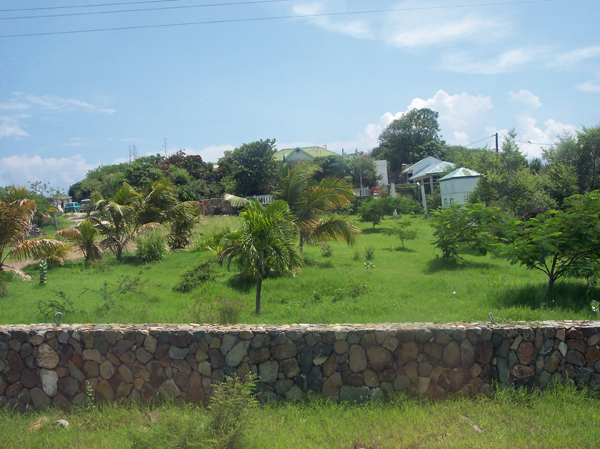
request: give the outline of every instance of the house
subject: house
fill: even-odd
[[[404,170],[401,174],[406,176],[411,183],[421,183],[426,186],[429,185],[429,191],[430,193],[434,191],[434,185],[444,172],[455,167],[454,163],[443,161],[431,156],[429,156]]]
[[[283,149],[276,152],[273,157],[277,161],[290,163],[292,162],[296,162],[303,159],[306,160],[329,156],[341,156],[338,154],[318,146],[311,147],[306,147],[300,148],[300,147],[288,149]]]
[[[468,202],[469,195],[475,188],[481,174],[473,170],[462,167],[460,167],[439,180],[442,204],[442,208],[447,208],[452,203],[464,204]]]

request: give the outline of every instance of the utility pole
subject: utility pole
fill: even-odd
[[[358,150],[356,148],[355,153],[357,155],[359,164],[359,173],[360,185],[361,191],[363,187],[362,180],[362,170],[361,165],[360,154],[358,154]]]
[[[166,159],[167,156],[167,140],[168,139],[164,138],[163,148],[165,156]]]
[[[496,152],[497,154],[499,150],[498,139],[498,133],[496,133],[495,136]]]

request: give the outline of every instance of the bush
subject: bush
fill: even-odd
[[[365,248],[365,258],[367,261],[371,261],[374,259],[375,247],[371,246],[369,246]]]
[[[210,441],[220,448],[228,448],[241,447],[241,443],[244,433],[244,429],[248,422],[251,411],[259,403],[253,395],[253,391],[256,386],[254,374],[250,373],[241,379],[236,375],[226,378],[225,381],[216,385],[208,408],[211,414],[208,428],[214,439]]]
[[[188,270],[182,275],[179,283],[173,287],[173,291],[184,293],[188,293],[196,289],[203,283],[214,280],[214,276],[209,262],[204,262]]]
[[[143,263],[148,263],[161,261],[165,255],[169,252],[164,235],[158,231],[150,231],[142,234],[136,238],[136,242],[137,246],[136,255]]]
[[[383,200],[377,200],[371,199],[362,203],[358,208],[358,212],[361,216],[361,222],[370,222],[373,224],[373,228],[380,223],[383,218],[385,214],[383,204]]]
[[[407,215],[413,213],[420,213],[422,210],[422,206],[416,201],[412,198],[407,197],[403,196],[399,196],[393,197],[389,196],[381,200],[381,206],[383,210],[386,215],[393,215],[394,210],[396,210],[398,215]]]
[[[328,244],[324,244],[321,249],[322,256],[325,257],[331,257],[333,252],[333,248],[329,245]]]

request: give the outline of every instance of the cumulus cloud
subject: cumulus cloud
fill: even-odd
[[[200,150],[188,149],[189,148],[183,149],[187,155],[200,155],[205,163],[206,162],[216,163],[219,158],[223,157],[225,151],[233,151],[236,147],[233,145],[215,145],[207,147]]]
[[[9,185],[13,184],[26,186],[28,182],[43,181],[66,190],[72,184],[84,178],[87,172],[99,164],[90,164],[82,157],[78,155],[67,158],[44,158],[37,156],[32,157],[16,155],[0,159],[0,185]]]
[[[539,97],[535,96],[529,91],[521,89],[518,93],[512,92],[514,91],[509,92],[509,99],[515,102],[519,102],[534,108],[539,108],[542,104],[540,101]]]
[[[378,138],[382,131],[393,121],[400,118],[412,109],[419,108],[429,108],[439,113],[438,121],[440,125],[441,134],[448,144],[467,145],[474,136],[479,136],[481,131],[485,127],[484,123],[486,112],[493,108],[491,97],[479,95],[475,96],[464,93],[451,95],[440,89],[433,97],[426,99],[414,98],[405,110],[398,112],[386,112],[380,118],[378,123],[369,124],[352,139],[342,141],[328,142],[328,149],[340,153],[342,148],[351,152],[357,149],[361,151],[368,151],[378,146]]]
[[[559,136],[564,133],[573,133],[578,130],[574,125],[566,124],[560,122],[553,119],[548,119],[543,122],[543,126],[538,126],[538,120],[527,112],[516,116],[516,125],[515,129],[517,133],[516,139],[521,151],[525,154],[528,159],[541,157],[543,149],[549,148],[551,144],[557,141]],[[491,127],[487,127],[486,131],[491,134],[498,133],[500,138],[500,146],[503,139],[508,133],[508,129],[498,129]]]

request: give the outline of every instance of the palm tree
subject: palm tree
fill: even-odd
[[[67,241],[72,243],[80,249],[84,255],[86,262],[100,260],[102,257],[101,251],[95,241],[98,236],[99,238],[99,231],[94,226],[91,220],[83,220],[76,228],[57,231],[56,236],[62,238]]]
[[[261,309],[260,305],[262,282],[268,273],[288,273],[304,265],[299,249],[295,243],[298,231],[288,206],[284,201],[276,201],[265,207],[253,199],[239,216],[241,225],[239,230],[226,232],[221,235],[216,244],[214,251],[225,264],[229,267],[232,261],[236,260],[241,273],[256,279],[256,315],[260,314]]]
[[[98,194],[92,195],[93,210],[90,212],[89,219],[101,235],[106,236],[100,245],[114,252],[118,261],[122,261],[122,254],[131,241],[138,233],[148,229],[153,229],[159,227],[158,223],[153,222],[141,224],[139,214],[143,206],[141,195],[127,183],[123,183],[123,185],[116,193],[112,200],[104,199]]]
[[[352,187],[342,179],[330,177],[325,178],[318,183],[313,182],[313,177],[319,169],[313,165],[300,164],[288,169],[274,195],[276,199],[283,200],[288,204],[300,231],[300,251],[305,243],[323,242],[331,239],[336,240],[340,238],[349,244],[353,244],[356,235],[362,232],[350,224],[348,217],[335,215],[325,218],[325,215],[341,206],[348,204],[354,200],[354,193]]]
[[[28,281],[32,278],[20,270],[5,263],[8,258],[19,260],[28,258],[41,259],[48,259],[54,257],[63,257],[67,247],[65,243],[49,239],[38,239],[26,240],[26,233],[36,209],[35,201],[26,198],[28,191],[23,187],[10,186],[0,192],[0,272],[9,269]]]

